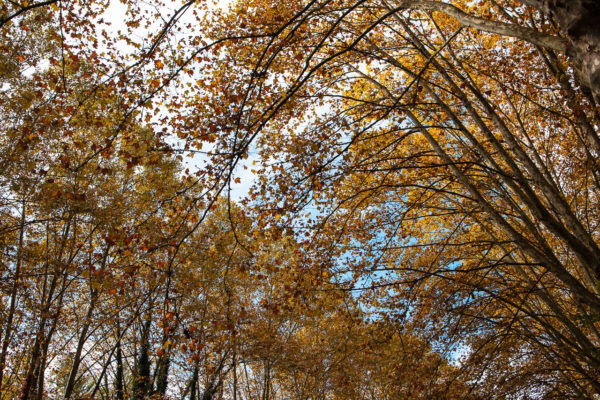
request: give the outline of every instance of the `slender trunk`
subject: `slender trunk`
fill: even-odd
[[[264,383],[262,397],[263,400],[269,400],[270,396],[269,392],[270,384],[270,369],[268,365],[265,365],[264,374]]]
[[[38,326],[37,333],[34,343],[33,348],[29,362],[29,366],[27,371],[24,385],[22,391],[21,395],[20,400],[28,400],[30,395],[31,389],[33,385],[35,376],[35,372],[37,368],[40,350],[40,343],[42,339],[46,318],[42,318]]]
[[[124,400],[124,377],[123,364],[121,344],[121,336],[120,327],[117,321],[117,333],[118,337],[116,347],[116,361],[117,363],[115,380],[116,400]]]
[[[110,392],[110,388],[108,380],[108,377],[105,373],[104,378],[104,380],[105,392],[108,400],[111,396]]]
[[[168,373],[170,365],[170,357],[168,351],[159,358],[157,367],[156,382],[156,393],[162,396],[164,396],[166,393],[168,382]]]
[[[45,371],[47,356],[51,340],[56,330],[58,319],[58,315],[60,314],[62,307],[61,307],[64,291],[64,281],[63,283],[63,287],[61,290],[61,294],[58,301],[59,307],[56,312],[56,316],[53,318],[52,323],[49,330],[44,336],[41,346],[39,363],[38,367],[39,375],[36,376],[37,380],[37,392],[34,393],[36,399],[41,400],[43,396],[43,390],[45,375],[44,376]],[[40,393],[40,387],[42,390]]]
[[[149,338],[151,323],[150,315],[144,324],[142,330],[142,334],[138,358],[136,364],[136,369],[134,379],[132,398],[136,400],[143,400],[150,391],[151,380],[150,379]]]
[[[90,301],[83,326],[79,336],[79,338],[71,369],[65,390],[64,399],[70,399],[72,395],[76,380],[77,375],[81,361],[81,355],[87,336],[88,331],[91,324],[95,303],[98,296],[98,291],[91,288],[91,296]]]
[[[237,371],[236,356],[236,352],[234,347],[233,359],[232,363],[233,373],[233,400],[237,400]]]
[[[36,399],[39,397],[39,393],[37,391],[38,387],[39,389],[39,384],[40,378],[43,374],[42,366],[43,362],[43,355],[44,351],[43,348],[43,344],[40,351],[41,355],[37,364],[33,375],[33,379],[34,381],[31,390],[30,396],[32,399]]]
[[[222,357],[217,368],[213,374],[205,388],[202,396],[202,400],[212,400],[217,392],[221,387],[223,383],[222,376],[223,369],[225,366],[225,362],[228,357],[228,351]]]
[[[46,332],[48,320],[47,316],[50,312],[51,300],[54,294],[59,279],[58,275],[55,275],[51,284],[45,306],[42,311],[42,317],[38,326],[31,357],[28,368],[25,381],[20,399],[26,400],[32,397],[38,397],[36,394],[36,389],[39,385],[39,379],[45,378],[38,375],[44,372],[41,368],[41,364],[45,358],[52,338],[57,326],[58,317],[62,307],[57,308],[48,332]],[[57,302],[61,306],[65,287],[64,280]]]
[[[0,393],[2,393],[3,375],[5,367],[8,348],[11,338],[13,321],[16,308],[16,302],[18,291],[18,286],[20,278],[20,273],[22,262],[22,253],[25,228],[25,200],[22,204],[19,236],[15,267],[15,271],[13,279],[13,284],[11,289],[9,311],[5,323],[5,328],[4,337],[2,343],[2,348],[0,354]]]
[[[100,388],[102,380],[106,373],[111,361],[112,357],[115,353],[117,349],[121,352],[121,340],[128,328],[126,326],[122,331],[119,324],[117,321],[117,342],[112,348],[97,380],[93,390],[89,397],[94,399]],[[119,364],[121,367],[121,374],[122,398],[129,398],[125,390],[124,379],[123,367],[122,354],[117,361],[118,364],[117,369],[117,375],[119,372]],[[117,390],[117,396],[120,394]],[[118,382],[118,378],[116,378]]]
[[[36,400],[43,400],[44,396],[45,369],[46,367],[48,350],[48,346],[44,346],[40,360],[40,364],[38,376],[38,380],[36,392]]]
[[[170,350],[167,344],[172,334],[175,330],[175,327],[170,324],[173,322],[165,318],[164,323],[164,328],[162,342],[163,349],[165,352],[159,358],[157,362],[155,374],[156,389],[156,393],[163,397],[166,393],[168,384],[168,375],[170,364]],[[165,293],[163,305],[163,309],[165,317],[169,314],[170,293],[170,289],[172,274],[173,263],[172,260],[169,264],[165,289]]]
[[[196,400],[198,391],[197,390],[199,378],[199,361],[196,361],[193,372],[192,379],[190,385],[191,388],[189,400]]]
[[[56,259],[56,265],[48,293],[45,299],[45,303],[41,309],[41,313],[40,321],[37,328],[36,336],[27,373],[21,394],[20,400],[29,400],[32,388],[34,384],[35,372],[38,366],[41,351],[49,346],[50,338],[44,335],[52,303],[52,299],[57,288],[60,276],[65,274],[59,274],[58,266],[61,264],[67,241],[70,233],[72,220],[70,214],[66,220],[66,225],[63,232],[59,250]],[[53,332],[57,322],[58,317],[60,313],[60,308],[55,312],[54,323],[51,330]],[[61,305],[65,289],[64,282],[57,303]]]

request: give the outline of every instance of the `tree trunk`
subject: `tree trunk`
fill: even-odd
[[[567,53],[575,61],[578,79],[583,87],[589,90],[598,104],[600,101],[600,2],[596,0],[521,0],[522,3],[527,4],[536,8],[548,15],[557,23],[567,40]]]
[[[160,396],[164,396],[166,393],[168,382],[168,374],[170,363],[170,357],[168,351],[159,358],[157,367],[156,380],[156,393],[160,395]]]
[[[7,354],[9,343],[11,339],[13,319],[16,308],[16,301],[18,289],[18,285],[20,278],[20,273],[22,261],[22,252],[25,227],[25,202],[23,201],[22,206],[20,223],[19,238],[15,266],[15,271],[13,279],[13,284],[11,290],[9,311],[5,323],[5,328],[4,337],[2,343],[2,348],[0,354],[0,393],[2,392],[3,374],[5,367]]]
[[[140,348],[136,365],[136,369],[134,378],[132,398],[136,400],[143,400],[150,391],[151,380],[150,379],[149,338],[151,322],[150,316],[148,320],[144,323],[141,340]]]
[[[199,375],[199,363],[200,362],[196,361],[193,372],[192,378],[190,384],[190,395],[189,400],[196,400],[197,398]]]
[[[97,291],[91,288],[91,296],[90,301],[83,326],[79,336],[78,342],[67,384],[64,396],[65,399],[70,399],[74,388],[77,375],[81,361],[81,355],[87,336],[88,331],[91,323],[96,299],[98,295]]]
[[[40,360],[37,386],[36,393],[36,400],[43,400],[44,396],[45,371],[46,363],[47,365],[48,346],[44,346]]]
[[[117,333],[118,337],[116,347],[117,345],[116,352],[116,361],[117,363],[115,380],[116,400],[124,400],[124,377],[123,364],[121,344],[121,335],[120,328],[118,325],[117,329]]]

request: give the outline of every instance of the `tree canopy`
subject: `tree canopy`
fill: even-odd
[[[233,0],[226,5],[205,0],[163,1],[36,0],[0,4],[0,214],[0,399],[377,399],[529,399],[597,398],[600,394],[600,31],[600,7],[595,0]]]

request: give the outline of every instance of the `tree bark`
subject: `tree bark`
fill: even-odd
[[[197,389],[199,378],[199,361],[196,361],[195,364],[192,377],[190,384],[190,395],[189,400],[196,400],[197,398],[197,394],[198,390]]]
[[[87,337],[87,333],[91,324],[95,303],[98,293],[95,289],[91,289],[91,297],[86,316],[79,338],[72,366],[65,391],[64,398],[66,399],[70,399],[72,395],[75,386],[76,378],[81,361],[81,354]]]
[[[116,399],[119,400],[124,400],[124,373],[122,353],[121,344],[121,334],[119,326],[117,322],[117,333],[118,337],[116,346],[116,364],[117,362],[116,371],[115,381]]]
[[[15,267],[15,271],[13,279],[13,284],[11,290],[9,310],[5,323],[5,328],[4,337],[2,343],[2,348],[0,354],[0,393],[2,392],[3,372],[5,367],[8,348],[11,338],[13,320],[16,308],[16,302],[18,290],[18,285],[20,278],[20,273],[22,261],[22,252],[25,227],[25,201],[23,201],[22,206],[20,223],[19,238],[16,257]]]
[[[472,15],[465,12],[459,8],[450,4],[438,1],[428,0],[398,0],[394,3],[397,7],[392,7],[386,4],[386,8],[395,8],[399,9],[406,8],[425,11],[435,11],[443,13],[452,17],[463,26],[473,28],[482,31],[521,39],[545,48],[557,51],[562,51],[566,48],[564,42],[558,37],[541,32],[531,28],[519,25],[490,20]]]
[[[132,398],[138,400],[143,400],[150,391],[151,380],[150,377],[150,361],[149,354],[150,346],[149,339],[151,323],[150,315],[148,318],[143,327],[140,347],[134,379]]]
[[[591,92],[596,102],[600,104],[600,2],[596,0],[519,0],[523,3],[531,6],[543,12],[554,20],[558,25],[562,33],[567,40],[566,53],[574,59],[579,82],[582,86]]]

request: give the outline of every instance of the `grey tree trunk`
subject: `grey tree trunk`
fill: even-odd
[[[581,85],[590,91],[596,102],[600,104],[600,1],[596,0],[521,0],[521,2],[536,8],[548,15],[557,23],[566,39],[566,53],[573,58]]]
[[[23,200],[22,205],[19,233],[19,240],[17,250],[15,266],[15,270],[13,278],[13,285],[11,290],[9,310],[5,321],[4,322],[5,331],[0,352],[0,393],[1,393],[3,378],[3,374],[5,367],[9,344],[11,339],[13,319],[16,309],[16,304],[18,291],[18,287],[20,279],[20,271],[21,267],[25,225],[25,203]]]
[[[149,339],[151,323],[149,315],[148,318],[145,322],[142,329],[141,342],[139,346],[139,353],[136,365],[132,392],[132,398],[136,400],[143,400],[149,393],[151,388],[150,367],[150,361],[149,354],[150,346]]]
[[[81,362],[81,356],[84,344],[87,338],[87,334],[92,321],[93,311],[94,313],[95,302],[98,294],[96,290],[92,289],[90,301],[83,326],[79,336],[78,342],[67,384],[64,396],[65,399],[70,399],[72,396],[77,376]]]
[[[124,384],[124,373],[122,352],[121,345],[121,338],[120,340],[121,333],[118,327],[118,336],[116,352],[116,363],[117,361],[115,382],[116,390],[116,400],[123,400],[125,395]]]

